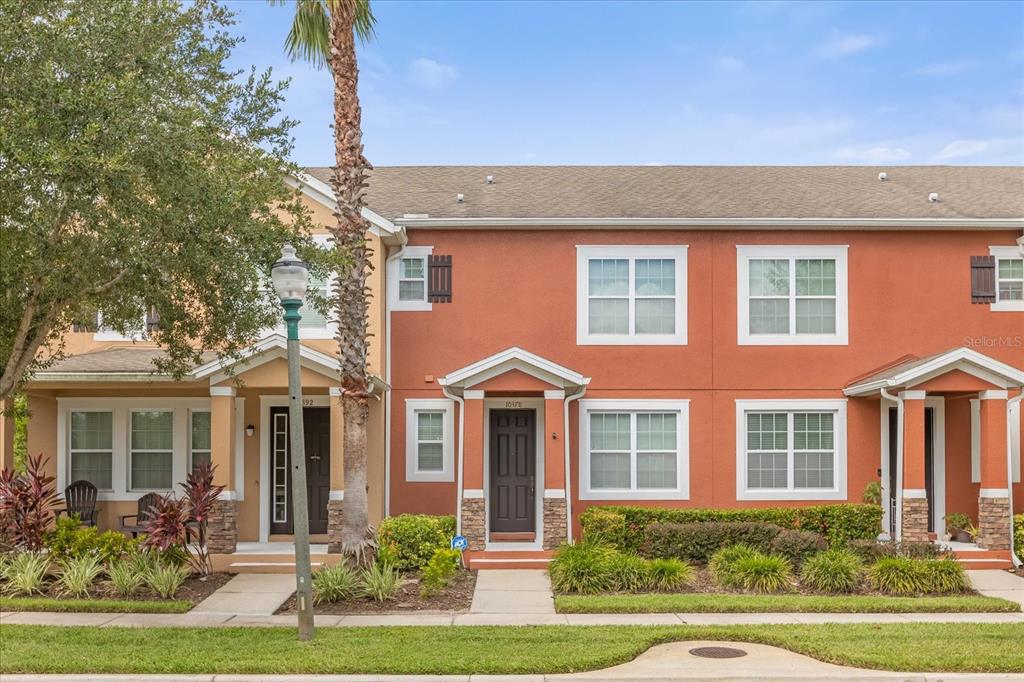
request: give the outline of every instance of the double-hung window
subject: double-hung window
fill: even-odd
[[[108,491],[113,488],[112,472],[113,454],[113,411],[78,411],[70,411],[70,481],[87,480],[94,484],[99,490]]]
[[[847,248],[843,246],[738,246],[737,250],[738,340],[739,345],[845,345],[848,341],[847,290]]]
[[[991,305],[991,310],[1004,311],[1024,311],[1024,257],[1017,246],[990,247],[990,254],[995,257],[996,300]]]
[[[687,246],[577,246],[577,342],[581,345],[684,345],[687,339],[686,318],[686,274]]]
[[[454,456],[453,401],[446,399],[408,399],[406,403],[406,477],[407,481],[430,482],[446,482],[454,480]]]
[[[743,400],[737,402],[737,500],[829,500],[846,498],[846,409],[844,400]]]
[[[173,449],[174,415],[173,411],[154,410],[132,410],[130,414],[130,481],[129,486],[131,490],[170,490],[173,486]]]
[[[580,470],[581,499],[688,499],[688,402],[679,400],[622,400],[594,399],[581,401],[580,426],[581,461]]]
[[[407,246],[398,258],[389,267],[389,280],[388,285],[392,310],[431,310],[432,306],[428,298],[429,280],[429,258],[433,251],[433,246]]]
[[[211,464],[211,411],[189,410],[190,454],[190,469],[194,471],[199,464]]]

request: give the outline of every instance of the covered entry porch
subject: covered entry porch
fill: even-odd
[[[1020,406],[1024,372],[969,348],[959,348],[924,358],[903,358],[886,369],[854,382],[844,391],[848,396],[880,399],[880,473],[885,527],[891,537],[911,541],[946,541],[949,515],[955,512],[967,514],[977,526],[976,548],[1005,554],[1009,560],[1012,537],[1013,484],[1020,481]]]

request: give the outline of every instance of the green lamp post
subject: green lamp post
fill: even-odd
[[[296,256],[295,249],[287,243],[282,250],[282,256],[271,268],[272,283],[285,311],[284,320],[287,326],[287,349],[289,404],[290,460],[292,479],[292,513],[293,517],[299,641],[305,641],[313,639],[314,631],[309,526],[300,367],[300,354],[298,324],[301,318],[300,310],[306,294],[309,276],[307,265]]]

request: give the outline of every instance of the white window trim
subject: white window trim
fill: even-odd
[[[847,500],[847,424],[845,399],[753,399],[755,400],[735,400],[736,420],[736,492],[738,501],[785,500]],[[797,412],[805,411],[820,412],[829,411],[835,413],[834,426],[834,474],[833,487],[828,489],[761,489],[751,490],[747,488],[746,435],[746,415],[748,411],[761,412],[774,411]],[[787,465],[792,471],[792,457]],[[793,452],[792,442],[788,451]]]
[[[432,311],[432,303],[428,301],[429,273],[429,265],[428,258],[433,252],[433,246],[407,246],[392,259],[389,259],[388,276],[388,294],[391,310],[396,311]],[[399,285],[401,269],[401,259],[420,258],[424,260],[424,299],[420,301],[404,301],[399,299]]]
[[[103,315],[102,311],[97,311],[97,330],[93,336],[93,340],[98,341],[137,341],[145,339],[146,319],[146,315],[144,311],[139,319],[139,329],[130,331],[129,333],[125,334],[113,329],[103,327]]]
[[[579,401],[579,496],[581,500],[689,500],[689,399],[662,399],[640,400],[618,399],[586,399]],[[590,412],[677,412],[677,486],[673,489],[647,490],[623,489],[592,489],[590,483]],[[635,440],[635,432],[631,432],[631,440]],[[631,477],[635,466],[631,462]]]
[[[82,407],[68,410],[66,430],[67,434],[67,447],[60,450],[66,453],[65,457],[67,476],[67,483],[58,490],[60,491],[73,481],[71,477],[73,451],[71,445],[71,423],[70,414],[74,412],[91,413],[111,413],[111,485],[114,486],[116,482],[114,476],[114,461],[116,449],[117,414],[110,409],[95,407]],[[98,488],[99,493],[110,492],[114,488]],[[101,452],[101,450],[83,448],[82,452]]]
[[[774,246],[737,246],[737,325],[739,345],[848,345],[848,245]],[[836,334],[797,334],[793,325],[789,334],[751,334],[749,330],[749,263],[751,259],[836,259]],[[795,292],[792,288],[795,275],[795,268],[790,267],[791,286],[790,297],[792,302]],[[791,322],[795,319],[795,311],[791,302]]]
[[[454,482],[454,401],[447,399],[406,399],[406,482]],[[441,471],[418,471],[417,440],[417,413],[421,411],[439,411],[443,413],[442,431],[443,435],[443,466]]]
[[[172,454],[172,489],[156,491],[164,493],[172,490],[180,496],[183,492],[180,487],[189,470],[188,410],[211,410],[210,398],[158,398],[130,397],[104,398],[76,397],[57,399],[57,488],[61,493],[70,482],[70,411],[112,412],[113,446],[111,478],[113,489],[99,491],[97,499],[107,501],[134,501],[151,491],[135,490],[130,489],[130,411],[172,411],[174,434]]]
[[[148,407],[133,407],[128,410],[127,430],[128,442],[127,446],[128,460],[128,491],[133,493],[164,492],[172,489],[175,484],[174,472],[175,468],[175,454],[183,445],[178,441],[182,434],[178,427],[179,415],[173,408],[162,407],[158,408]],[[172,429],[171,433],[172,441],[170,450],[171,456],[171,486],[167,487],[146,488],[134,487],[132,479],[132,459],[136,453],[158,452],[163,453],[169,451],[164,449],[133,448],[131,444],[132,416],[141,412],[167,412],[171,413]],[[188,433],[188,420],[186,409],[185,420],[185,433]]]
[[[1020,259],[1024,257],[1018,246],[990,246],[989,251],[990,255],[996,257],[995,274],[995,284],[997,301],[990,303],[990,310],[994,312],[1017,312],[1024,311],[1024,300],[1020,301],[998,301],[999,287],[998,259]]]
[[[688,245],[577,245],[577,345],[687,345],[687,269]],[[670,258],[675,259],[675,284],[674,309],[676,334],[642,334],[628,333],[624,335],[594,334],[589,333],[589,275],[588,261],[593,258],[606,259],[629,259],[629,328],[633,327],[635,288],[634,259],[649,259]]]
[[[338,327],[337,322],[332,320],[328,317],[326,325],[322,327],[304,327],[300,326],[298,330],[300,339],[332,339],[336,336]],[[317,234],[312,236],[313,242],[321,248],[331,248],[331,234]],[[282,318],[281,323],[272,328],[265,329],[261,335],[261,339],[274,334],[287,335],[286,326]],[[327,297],[332,300],[336,287],[336,273],[332,272],[328,274],[327,287]],[[268,280],[263,290],[269,290],[271,285]]]

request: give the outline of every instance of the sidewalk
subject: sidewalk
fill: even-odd
[[[553,595],[547,572],[543,570],[478,570],[474,594],[470,610],[471,614],[555,614]]]
[[[967,575],[975,589],[985,596],[1002,598],[1019,603],[1024,610],[1024,578],[1006,571],[988,570],[967,570]]]
[[[981,682],[1015,680],[1024,680],[1024,675],[1000,674],[902,673],[853,668],[826,663],[782,649],[764,645],[744,643],[690,641],[658,645],[641,654],[632,661],[606,669],[572,674],[413,676],[405,675],[153,675],[4,675],[4,682],[55,682],[59,680],[82,682],[126,682],[130,680],[146,680],[152,682],[322,682],[397,682],[401,680],[461,682],[585,682],[692,680],[784,680],[790,682],[828,679],[873,681],[877,680],[930,681],[949,680]],[[744,652],[740,658],[703,658],[690,652],[700,647],[726,647]]]

